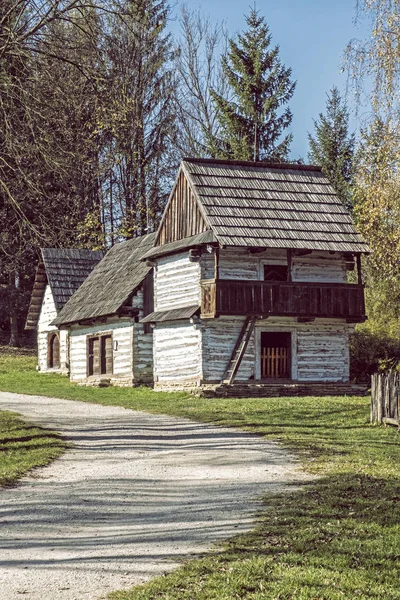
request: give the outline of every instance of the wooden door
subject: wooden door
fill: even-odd
[[[290,378],[291,370],[291,333],[262,332],[261,337],[261,379],[286,379]]]
[[[60,345],[59,338],[58,334],[55,333],[50,335],[48,343],[48,368],[60,368]]]
[[[107,336],[102,336],[101,341],[101,374],[112,374],[113,370],[113,365],[112,342],[112,335],[105,335]]]
[[[99,337],[91,337],[88,341],[88,375],[91,376],[96,375],[100,375],[101,373],[100,369],[101,365],[100,356],[100,341]]]

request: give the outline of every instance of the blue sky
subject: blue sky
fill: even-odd
[[[351,0],[257,0],[256,7],[266,19],[272,35],[272,44],[279,44],[281,60],[285,66],[292,68],[293,78],[297,83],[295,94],[290,104],[293,114],[292,130],[294,137],[292,148],[292,159],[302,156],[306,160],[308,148],[307,132],[313,132],[313,119],[317,119],[319,112],[325,112],[326,94],[335,84],[345,96],[347,85],[347,75],[340,73],[341,62],[346,45],[352,38],[364,38],[368,34],[366,22],[355,24],[355,3]],[[186,0],[186,5],[191,9],[201,8],[202,12],[213,20],[225,20],[230,35],[245,29],[244,16],[255,3],[248,0]],[[352,94],[350,89],[347,96],[348,105],[352,107]],[[351,127],[356,128],[358,122],[353,118]],[[177,25],[173,23],[171,28],[176,31]]]

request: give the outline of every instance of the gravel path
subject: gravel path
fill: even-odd
[[[251,526],[258,504],[256,499],[259,494],[281,490],[285,485],[306,480],[306,475],[296,468],[292,458],[276,444],[239,431],[196,423],[183,419],[65,400],[0,392],[0,409],[12,410],[35,422],[58,431],[75,445],[59,459],[22,480],[17,487],[0,490],[0,600],[28,599],[33,600],[93,600],[106,597],[108,592],[129,587],[172,569],[184,559],[210,548],[213,544]]]

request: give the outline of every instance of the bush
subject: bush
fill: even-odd
[[[352,381],[363,382],[369,382],[372,374],[381,371],[386,371],[392,369],[399,369],[400,365],[400,339],[389,336],[383,332],[373,332],[361,329],[355,332],[350,338],[350,376]]]

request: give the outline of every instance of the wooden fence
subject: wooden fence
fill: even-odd
[[[383,374],[375,374],[372,376],[371,389],[371,422],[376,423],[385,423],[400,426],[399,418],[400,414],[400,372],[390,372]]]
[[[262,363],[262,378],[289,378],[288,363],[288,350],[284,347],[275,348],[265,347],[262,351],[261,359]]]

